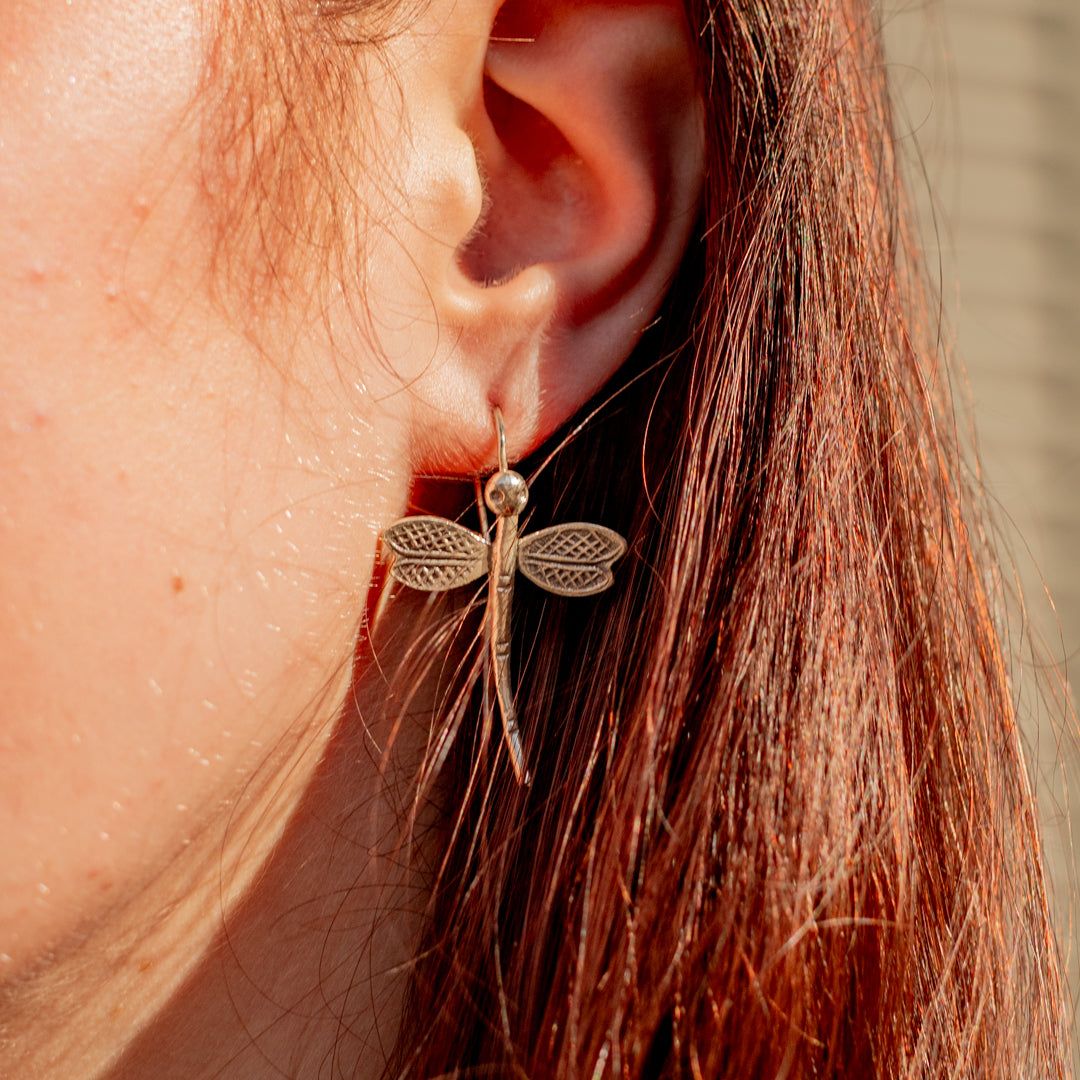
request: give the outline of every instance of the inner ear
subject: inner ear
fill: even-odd
[[[587,225],[595,219],[601,201],[595,178],[557,126],[537,109],[485,77],[483,83],[483,115],[471,132],[484,185],[484,212],[459,252],[459,266],[472,280],[490,285],[506,281],[525,266],[564,262],[580,249]]]
[[[436,234],[447,234],[440,221],[462,206],[443,197],[457,186],[472,193],[468,233],[458,231],[452,244],[427,243],[419,232],[410,255],[424,261],[426,286],[435,303],[439,355],[409,386],[415,417],[414,459],[418,468],[470,471],[491,449],[487,419],[492,404],[503,410],[518,456],[539,444],[584,405],[617,371],[658,309],[690,237],[703,168],[703,119],[691,39],[681,0],[504,0],[482,53],[473,34],[450,39],[468,43],[466,66],[445,65],[449,108],[434,107],[427,93],[418,105],[432,139],[432,158],[444,152],[439,147],[469,145],[469,155],[455,153],[449,167],[464,169],[459,186],[433,185],[427,204]],[[417,165],[418,177],[438,176],[429,157]]]

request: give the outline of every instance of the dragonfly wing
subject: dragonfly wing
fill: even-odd
[[[395,579],[413,588],[426,591],[444,591],[470,583],[487,572],[489,544],[483,537],[450,520],[432,516],[416,516],[400,520],[384,530],[383,539],[394,556],[389,570]]]
[[[528,535],[519,540],[518,567],[522,573],[537,585],[551,592],[566,596],[587,596],[606,590],[614,582],[610,566],[626,551],[626,542],[620,535],[605,527],[588,523],[568,523],[557,525]]]

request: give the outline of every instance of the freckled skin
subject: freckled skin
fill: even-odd
[[[306,341],[302,360],[270,365],[212,300],[206,278],[215,238],[199,197],[200,125],[186,122],[204,48],[194,3],[31,5],[0,2],[0,454],[0,753],[0,981],[36,966],[39,956],[109,913],[102,900],[134,895],[196,832],[328,686],[347,674],[382,521],[403,509],[406,479],[398,413],[371,405],[372,376],[365,395],[343,380],[329,379],[322,342]]]
[[[197,104],[206,42],[201,0],[85,0],[49,5],[0,0],[0,674],[0,1075],[94,1076],[144,1024],[152,1025],[115,1078],[200,1074],[215,1053],[223,1076],[260,1076],[264,1063],[248,1033],[267,1026],[286,1055],[307,1046],[314,1074],[339,1040],[339,1022],[325,1000],[293,1032],[270,1007],[357,965],[353,947],[367,951],[373,972],[402,971],[410,954],[415,890],[395,899],[401,861],[371,856],[382,837],[397,835],[400,792],[389,801],[367,740],[385,706],[385,683],[357,643],[382,528],[405,513],[413,470],[463,472],[491,466],[490,364],[515,365],[554,299],[545,285],[478,295],[458,271],[454,253],[477,219],[480,186],[470,140],[459,125],[461,71],[481,63],[491,4],[467,0],[424,7],[424,23],[379,51],[398,78],[358,82],[366,151],[406,182],[384,184],[377,169],[359,171],[344,196],[369,206],[380,227],[342,253],[343,263],[365,267],[363,296],[330,282],[317,297],[288,295],[272,308],[210,272],[227,241],[206,201],[207,128]],[[358,886],[387,898],[396,915],[333,941],[348,954],[322,963],[321,919],[307,919],[301,902]],[[402,978],[390,975],[370,990],[379,1000],[367,1023],[392,1039]],[[361,805],[350,825],[369,832],[354,852],[327,823]],[[480,402],[433,443],[448,400]],[[218,951],[223,915],[237,907],[246,921]],[[220,955],[240,955],[244,974],[223,985]],[[400,738],[401,753],[419,753],[428,733]],[[364,725],[346,713],[364,699]],[[309,785],[324,802],[307,806]]]
[[[492,63],[514,82],[514,50],[489,41],[496,0],[435,0],[422,4],[365,69],[362,49],[347,48],[339,78],[355,82],[357,112],[324,176],[285,176],[290,208],[323,203],[327,184],[339,183],[344,229],[329,264],[326,237],[290,227],[302,289],[268,305],[243,285],[270,276],[252,219],[245,240],[222,235],[212,194],[233,182],[198,96],[207,59],[273,80],[296,56],[292,39],[268,58],[246,36],[223,58],[204,37],[212,17],[245,6],[192,0],[0,0],[0,893],[0,1075],[45,1077],[264,1076],[268,1057],[253,1033],[264,1032],[291,1076],[323,1076],[327,1062],[363,1079],[382,1072],[369,1047],[393,1042],[423,888],[381,844],[399,835],[409,792],[386,786],[410,775],[427,745],[437,680],[409,690],[417,730],[399,731],[375,646],[406,652],[418,610],[371,595],[378,533],[405,513],[414,475],[487,475],[493,466],[492,402],[506,414],[510,460],[519,460],[564,422],[613,374],[653,316],[683,243],[677,235],[588,328],[570,320],[578,293],[605,289],[657,224],[640,211],[617,236],[615,206],[659,206],[645,171],[626,167],[636,143],[620,146],[618,96],[602,95],[576,155],[605,181],[588,185],[574,232],[530,266],[525,250],[499,244],[488,266],[459,258],[481,212],[486,178],[502,195],[501,240],[540,229],[566,199],[517,206],[531,189],[496,145],[483,162],[478,120]],[[539,80],[559,123],[584,117],[574,79]],[[385,901],[348,912],[351,933],[329,932],[346,893]],[[574,57],[564,40],[589,38],[569,19],[548,43],[551,58]],[[373,747],[393,737],[409,765],[381,772]],[[334,1012],[344,999],[365,1002],[360,1036]],[[663,174],[666,182],[694,172],[695,154],[678,152]],[[397,990],[341,981],[389,971]],[[339,1057],[345,1035],[367,1042],[351,1063]],[[344,842],[334,826],[343,814],[357,835]],[[277,1001],[311,1006],[275,1013]]]

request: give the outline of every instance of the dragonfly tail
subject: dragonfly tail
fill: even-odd
[[[519,783],[525,786],[530,786],[532,777],[526,766],[523,746],[514,708],[512,703],[504,702],[500,693],[500,711],[502,719],[504,738],[515,775]]]

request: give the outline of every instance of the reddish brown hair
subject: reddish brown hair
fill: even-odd
[[[1067,1058],[1062,983],[1047,907],[1037,824],[986,576],[987,557],[951,414],[947,380],[927,329],[905,221],[879,31],[864,0],[690,0],[708,116],[708,174],[699,227],[659,323],[642,343],[619,390],[534,477],[535,503],[559,521],[585,516],[621,528],[632,542],[615,591],[583,608],[520,590],[521,718],[536,783],[520,789],[480,715],[478,694],[450,699],[429,760],[449,820],[445,857],[434,873],[426,939],[391,1075],[814,1077],[1064,1076]]]
[[[989,560],[907,231],[878,29],[866,0],[688,0],[707,112],[707,176],[698,229],[664,309],[612,392],[532,463],[533,504],[554,520],[593,519],[620,529],[632,542],[612,592],[591,602],[550,601],[524,584],[517,596],[520,718],[535,784],[516,785],[483,700],[478,639],[438,713],[416,800],[437,799],[442,818],[425,914],[427,929],[389,1076],[690,1077],[1064,1077],[1067,1067],[1064,991],[1047,907],[1037,824],[993,610]],[[291,59],[263,74],[287,99],[262,127],[225,47],[211,61],[237,91],[216,145],[229,147],[245,202],[211,192],[219,217],[276,250],[253,261],[283,280],[296,221],[321,245],[343,225],[308,174],[356,135],[345,64],[326,60],[343,42],[331,31],[309,49],[310,12],[286,38]],[[431,605],[432,630],[402,662],[404,680],[447,657],[451,640],[478,620],[454,597]],[[321,6],[323,28],[349,19],[362,4],[339,0]],[[251,37],[252,16],[224,12],[234,42]]]

